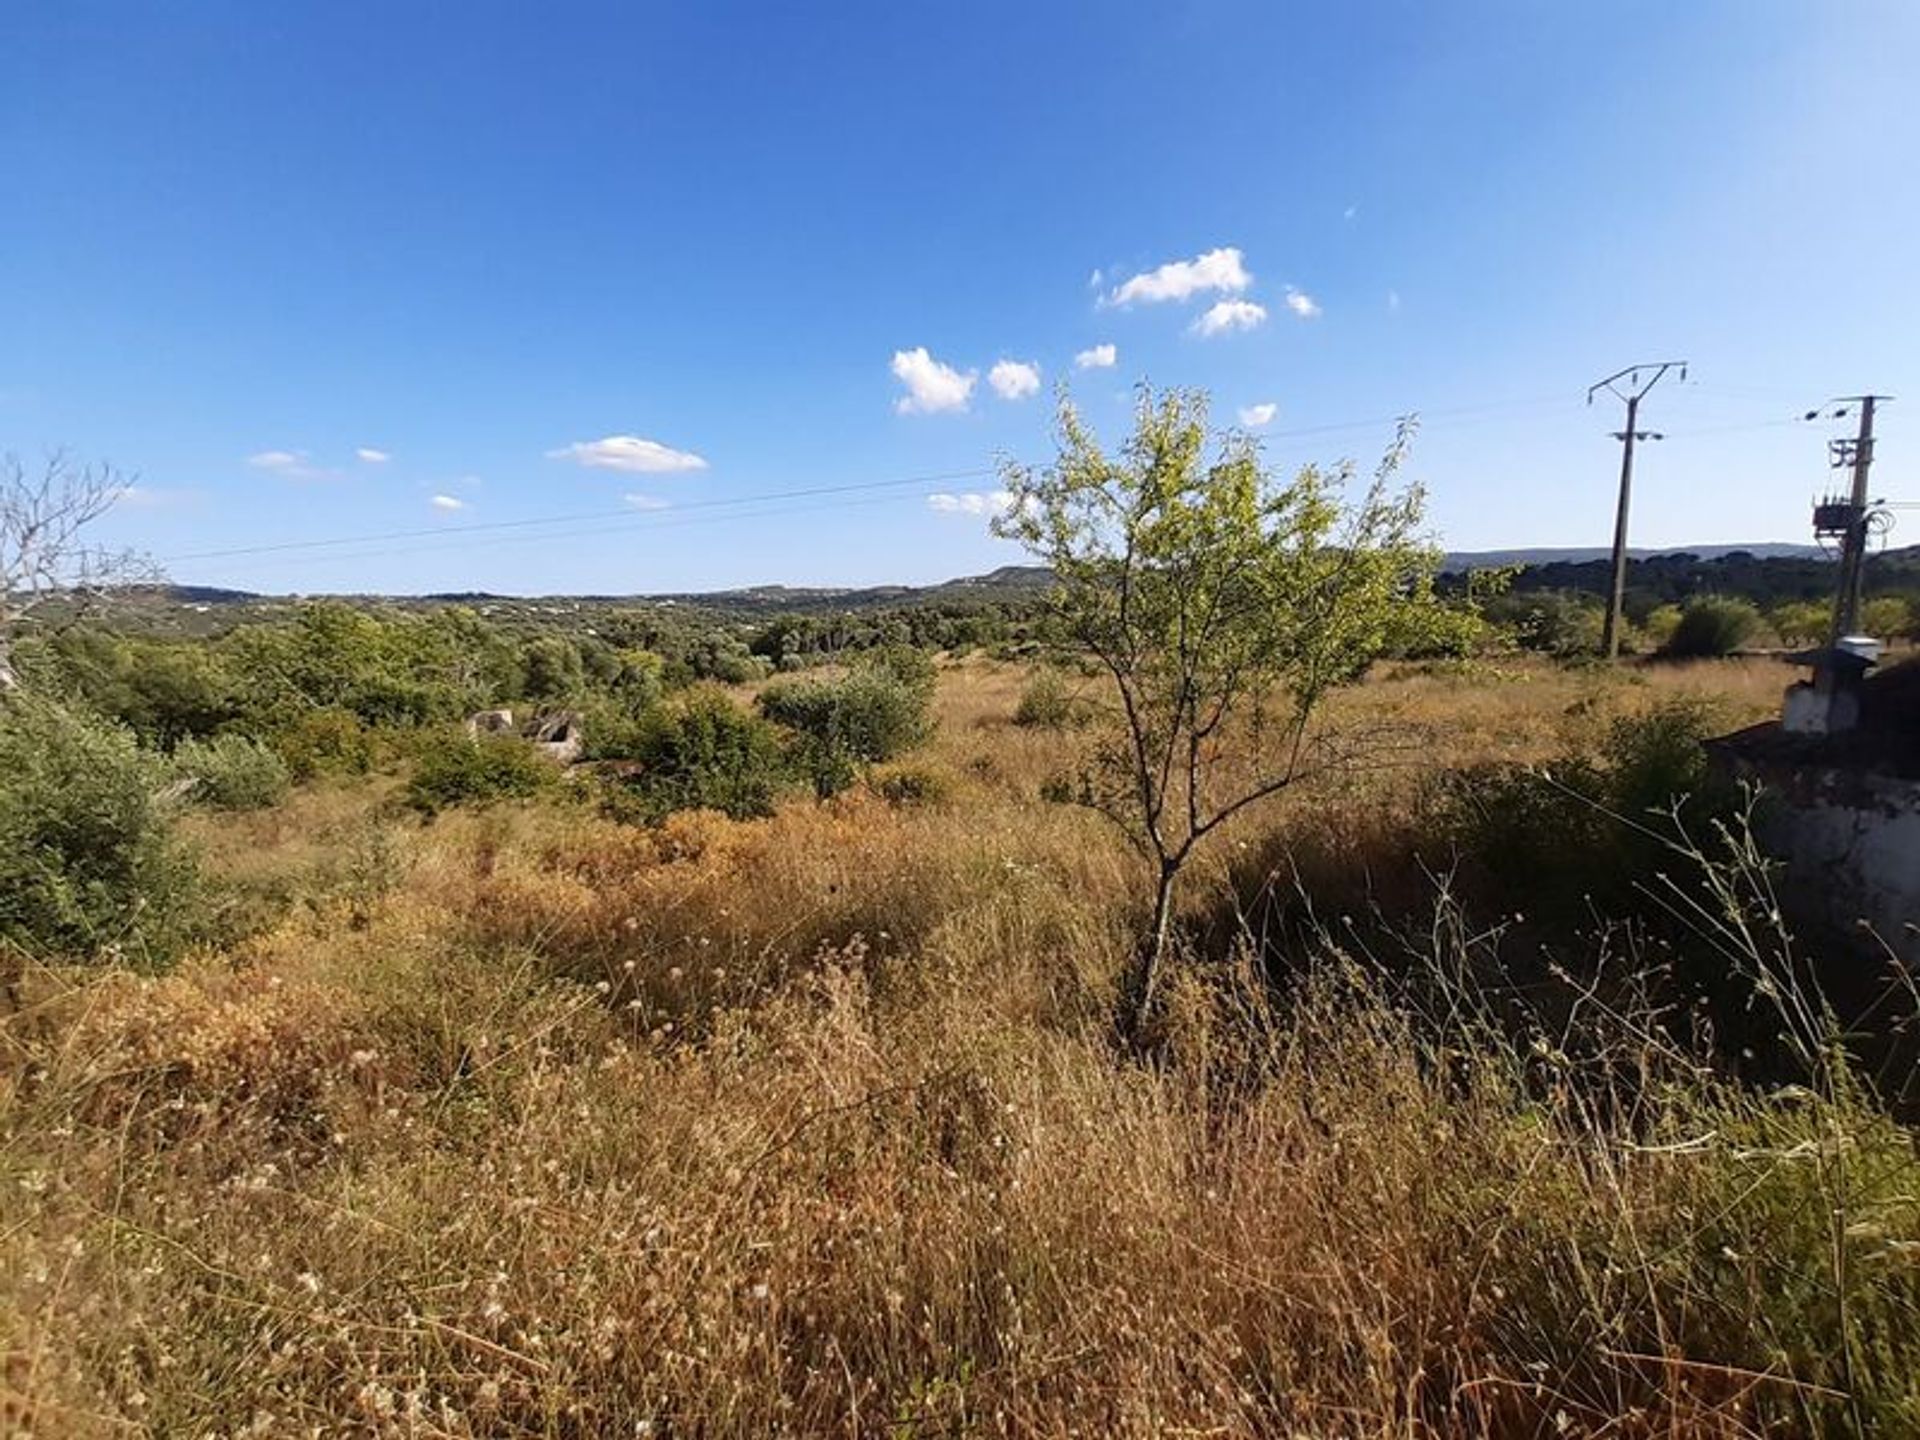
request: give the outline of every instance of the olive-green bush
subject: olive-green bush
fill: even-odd
[[[709,808],[739,819],[769,815],[789,775],[778,732],[768,721],[741,708],[720,691],[697,687],[648,711],[634,745],[637,771],[613,788],[610,808],[623,817],[654,821],[676,810]]]
[[[170,962],[190,937],[201,896],[197,869],[172,835],[169,769],[164,757],[142,749],[130,729],[39,699],[15,696],[0,701],[0,950],[52,961],[122,960],[148,969]]]
[[[417,746],[415,764],[406,791],[407,804],[426,815],[456,805],[478,805],[533,796],[555,787],[560,773],[556,766],[526,741],[510,735],[469,735],[459,727],[448,727],[428,733]]]
[[[225,735],[206,740],[187,739],[176,747],[171,758],[174,775],[192,785],[186,799],[215,809],[242,810],[265,808],[285,797],[292,781],[288,764],[274,749],[252,738],[238,735]]]

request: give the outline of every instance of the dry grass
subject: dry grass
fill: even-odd
[[[1115,1057],[1105,1031],[1135,881],[1126,852],[1095,818],[1035,798],[1072,741],[1011,726],[1020,672],[971,664],[944,677],[939,736],[922,762],[952,779],[945,802],[892,807],[863,792],[741,825],[701,814],[640,833],[561,807],[382,822],[363,793],[316,794],[204,836],[211,862],[254,887],[293,886],[303,898],[272,931],[159,979],[43,976],[5,1034],[0,1242],[7,1362],[0,1414],[11,1433],[221,1435],[1748,1435],[1768,1416],[1795,1431],[1919,1424],[1920,1178],[1908,1141],[1850,1092],[1759,1098],[1720,1086],[1628,1017],[1610,1052],[1636,1079],[1609,1107],[1552,1046],[1520,1052],[1466,1025],[1416,1026],[1374,977],[1328,950],[1315,981],[1278,1009],[1232,964],[1189,976],[1176,993],[1173,1058],[1153,1068]],[[1445,732],[1434,760],[1544,753],[1592,716],[1670,685],[1713,686],[1751,709],[1774,680],[1735,666],[1625,680],[1535,668],[1384,678],[1355,699]],[[1312,823],[1315,801],[1262,819]]]

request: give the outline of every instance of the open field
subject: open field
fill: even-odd
[[[164,975],[33,973],[5,1032],[0,1263],[7,1359],[0,1410],[11,1433],[201,1435],[1732,1435],[1920,1430],[1920,1172],[1910,1140],[1850,1081],[1764,1091],[1719,1079],[1645,1011],[1585,1016],[1580,1053],[1494,1031],[1463,988],[1449,1017],[1409,1010],[1389,977],[1323,936],[1283,992],[1257,982],[1245,950],[1192,956],[1170,1004],[1172,1041],[1152,1063],[1117,1052],[1108,1035],[1115,979],[1139,927],[1137,862],[1100,817],[1039,798],[1081,739],[1011,723],[1026,671],[976,660],[942,669],[934,739],[902,764],[933,778],[896,804],[869,785],[746,823],[697,812],[642,830],[557,800],[416,819],[390,805],[391,779],[315,785],[264,812],[197,816],[193,838],[255,932]],[[1218,907],[1253,855],[1371,865],[1436,771],[1491,760],[1535,762],[1595,744],[1611,717],[1677,694],[1709,696],[1730,729],[1771,708],[1785,673],[1761,661],[1603,671],[1521,661],[1390,671],[1338,698],[1336,722],[1392,720],[1409,739],[1394,762],[1244,815],[1188,898],[1196,913]],[[1488,944],[1467,916],[1429,906],[1424,960],[1459,974]]]

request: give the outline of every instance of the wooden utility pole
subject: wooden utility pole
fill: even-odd
[[[1615,529],[1612,553],[1612,570],[1609,603],[1604,625],[1603,648],[1609,661],[1618,657],[1627,567],[1627,542],[1633,460],[1636,441],[1664,439],[1661,433],[1637,429],[1638,403],[1671,370],[1678,370],[1681,381],[1686,379],[1687,361],[1668,361],[1625,368],[1590,387],[1586,397],[1590,406],[1596,393],[1605,389],[1627,404],[1625,428],[1613,435],[1623,446]]]
[[[1846,528],[1842,536],[1841,571],[1829,642],[1836,647],[1842,638],[1859,630],[1865,563],[1871,518],[1868,483],[1873,456],[1876,403],[1891,397],[1865,394],[1851,399],[1860,407],[1857,439],[1832,442],[1835,467],[1851,464],[1852,480]]]

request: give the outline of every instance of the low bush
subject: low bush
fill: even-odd
[[[366,773],[372,765],[374,750],[372,738],[363,722],[352,711],[336,708],[309,711],[277,732],[272,742],[295,780],[305,781],[324,775],[358,775]]]
[[[1808,600],[1784,602],[1775,606],[1766,615],[1769,625],[1785,644],[1797,646],[1814,646],[1824,642],[1831,626],[1832,603]]]
[[[1604,622],[1604,606],[1597,596],[1555,591],[1536,591],[1499,595],[1488,601],[1484,611],[1486,620],[1509,630],[1520,647],[1563,658],[1594,654],[1600,649]]]
[[[275,750],[251,738],[229,734],[206,740],[185,740],[174,749],[172,760],[174,773],[180,780],[193,782],[189,798],[195,803],[226,810],[261,809],[279,802],[286,795],[291,783],[289,766]]]
[[[200,898],[197,870],[172,835],[168,768],[163,758],[141,748],[130,730],[79,711],[22,696],[0,701],[0,953],[11,950],[46,959],[83,960],[120,958],[147,968],[164,965],[187,943]]]
[[[524,740],[510,736],[491,735],[469,736],[463,729],[451,728],[432,732],[417,745],[415,766],[406,791],[407,804],[426,815],[448,807],[530,797],[555,787],[559,774],[556,766]]]
[[[1684,868],[1684,857],[1673,848],[1684,832],[1701,837],[1736,810],[1739,794],[1712,772],[1702,743],[1715,729],[1715,711],[1701,700],[1680,696],[1612,722],[1595,756],[1577,751],[1539,767],[1497,764],[1474,767],[1440,778],[1431,797],[1437,804],[1437,832],[1451,851],[1466,860],[1495,903],[1539,917],[1573,921],[1592,915],[1595,904],[1631,909],[1636,890],[1663,868]]]
[[[1646,644],[1656,651],[1664,648],[1671,640],[1681,618],[1681,608],[1673,604],[1663,604],[1655,607],[1648,613],[1639,628],[1640,635]]]
[[[1896,595],[1883,595],[1866,600],[1862,606],[1861,627],[1866,634],[1886,640],[1909,638],[1920,628],[1920,612],[1907,597]]]
[[[952,779],[946,772],[921,765],[899,765],[875,772],[869,780],[874,792],[894,806],[944,804],[952,795]]]
[[[923,678],[903,659],[882,656],[845,674],[784,681],[764,690],[758,702],[762,716],[795,732],[794,767],[812,781],[818,796],[832,795],[852,783],[860,767],[893,758],[923,741],[928,733],[932,677],[930,662]]]
[[[1024,687],[1014,714],[1014,723],[1023,727],[1057,730],[1080,727],[1090,721],[1092,706],[1069,686],[1065,676],[1056,668],[1048,667],[1035,671]]]
[[[634,745],[639,771],[614,791],[612,809],[622,817],[655,821],[677,810],[715,809],[737,819],[769,815],[788,775],[779,735],[770,722],[741,708],[720,691],[698,688],[650,710]]]
[[[1706,596],[1689,602],[1682,611],[1664,650],[1665,654],[1678,658],[1707,658],[1731,655],[1750,639],[1763,623],[1759,611],[1749,602],[1728,597]]]

